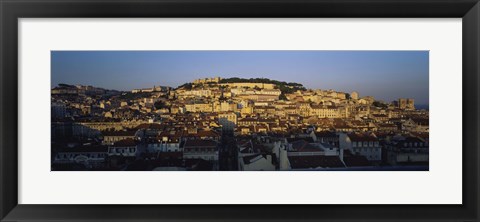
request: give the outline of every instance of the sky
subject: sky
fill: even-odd
[[[52,88],[60,83],[90,85],[107,89],[126,90],[151,87],[155,85],[176,87],[199,78],[213,77],[266,78],[282,81],[300,83],[311,89],[330,89],[349,93],[355,90],[361,96],[373,96],[379,100],[390,102],[399,98],[414,98],[416,104],[428,105],[429,91],[429,51],[313,51],[309,50],[295,51],[268,50],[252,51],[240,51],[230,50],[228,51],[51,51],[51,60]]]

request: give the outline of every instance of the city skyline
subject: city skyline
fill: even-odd
[[[359,92],[361,96],[373,96],[378,99],[388,102],[402,98],[414,98],[417,104],[428,105],[428,58],[428,51],[283,51],[278,51],[52,51],[52,88],[60,83],[90,85],[108,89],[123,90],[151,87],[157,85],[176,87],[194,79],[218,76],[224,78],[238,77],[243,78],[265,78],[282,81],[299,83],[310,89],[331,89],[349,93],[353,91]]]
[[[318,171],[429,171],[429,107],[425,103],[428,99],[428,51],[155,51],[87,52],[52,52],[51,124],[51,171]]]

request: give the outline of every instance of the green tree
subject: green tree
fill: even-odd
[[[191,83],[185,83],[185,84],[178,86],[177,89],[183,88],[187,90],[191,90],[193,88],[193,84]]]
[[[376,107],[387,108],[388,105],[379,101],[375,101],[371,104]]]

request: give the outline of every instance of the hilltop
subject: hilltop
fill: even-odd
[[[243,78],[234,77],[230,78],[226,78],[222,79],[218,78],[218,80],[214,82],[215,81],[210,81],[203,83],[199,83],[191,82],[180,85],[177,89],[183,88],[188,90],[194,88],[199,88],[203,86],[203,84],[206,84],[210,86],[219,84],[230,83],[261,83],[274,84],[276,89],[278,89],[284,94],[292,93],[298,90],[306,90],[306,89],[302,84],[293,82],[288,82],[268,79],[266,78],[248,78],[250,79]]]

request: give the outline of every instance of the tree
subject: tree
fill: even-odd
[[[193,88],[193,84],[191,83],[186,83],[182,85],[181,84],[178,88],[177,86],[177,89],[183,88],[187,90],[191,90]]]
[[[371,104],[376,107],[387,108],[388,105],[379,101],[375,101]]]

